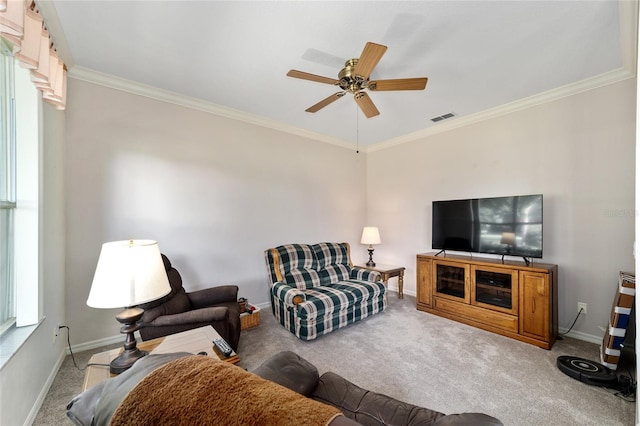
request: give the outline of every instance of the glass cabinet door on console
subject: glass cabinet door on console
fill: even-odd
[[[456,263],[438,260],[433,263],[433,275],[435,284],[435,295],[446,298],[458,301],[462,301],[469,303],[470,299],[469,284],[468,280],[470,268],[468,265],[463,265]]]
[[[510,314],[517,315],[518,311],[518,271],[487,267],[479,267],[474,265],[471,269],[472,283],[471,287],[472,299],[471,304]]]

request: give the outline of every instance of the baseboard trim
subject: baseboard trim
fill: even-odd
[[[597,336],[586,333],[575,331],[567,332],[568,329],[564,328],[560,328],[558,332],[564,336],[573,338],[595,344],[601,345],[603,342],[603,336]],[[565,335],[562,333],[568,333]]]
[[[408,290],[404,290],[403,288],[403,295],[409,295],[407,296],[417,297],[416,292],[414,291]],[[395,292],[397,295],[398,291],[398,287],[396,286],[388,286],[388,291],[391,292]]]
[[[120,334],[113,336],[109,337],[95,340],[71,346],[71,350],[74,352],[81,352],[106,346],[122,342],[124,345],[125,335]],[[70,354],[69,348],[67,348],[66,353]],[[139,342],[140,340],[139,336],[136,336]]]
[[[59,356],[52,370],[40,392],[31,410],[24,423],[24,426],[29,426],[33,424],[55,379],[61,366],[66,356],[65,351],[61,351]]]

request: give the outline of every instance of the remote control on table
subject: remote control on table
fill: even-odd
[[[232,349],[227,343],[224,339],[220,338],[213,340],[213,342],[215,345],[220,351],[223,354],[227,357],[228,357],[232,354]]]

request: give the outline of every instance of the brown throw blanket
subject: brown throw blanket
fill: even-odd
[[[337,408],[315,401],[233,365],[203,356],[187,356],[170,362],[149,374],[131,390],[116,410],[111,420],[111,425],[244,425],[326,425],[341,413]]]

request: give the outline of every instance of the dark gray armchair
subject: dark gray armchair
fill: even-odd
[[[143,340],[148,340],[197,328],[210,324],[232,348],[237,351],[241,331],[240,318],[240,308],[237,300],[238,286],[234,285],[225,285],[196,291],[188,293],[184,290],[180,273],[171,265],[170,261],[163,253],[162,257],[172,291],[166,296],[155,301],[140,305],[145,311],[140,324],[140,334]]]

